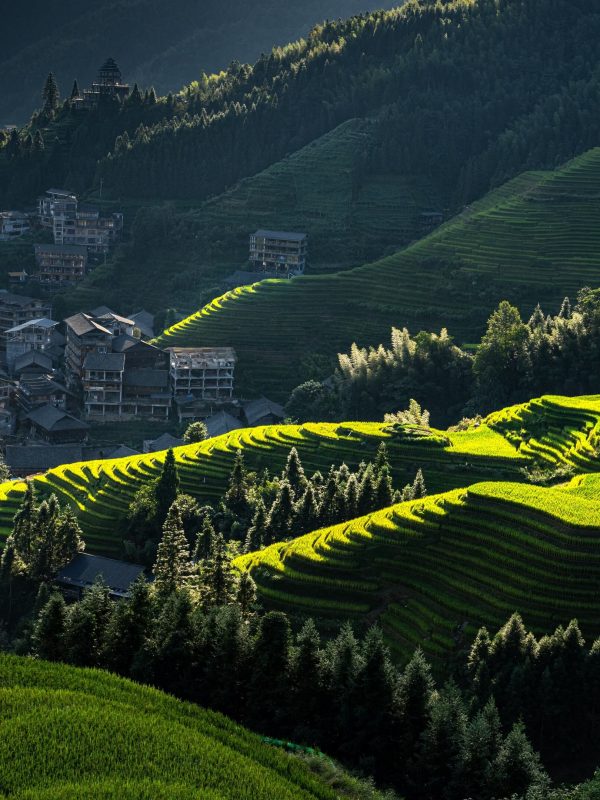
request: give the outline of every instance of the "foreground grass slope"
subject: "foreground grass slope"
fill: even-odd
[[[205,798],[209,800],[313,800],[334,800],[336,794],[318,781],[301,762],[265,744],[256,736],[218,714],[182,702],[153,689],[143,687],[101,671],[80,669],[2,654],[0,658],[0,705],[2,709],[0,745],[0,796],[14,798],[102,798],[106,800],[148,798]]]
[[[413,478],[418,468],[423,468],[430,488],[437,491],[458,487],[477,479],[519,478],[519,469],[529,463],[503,435],[483,426],[478,431],[449,434],[438,432],[391,431],[384,423],[306,424],[301,426],[285,425],[243,429],[197,444],[176,448],[175,452],[182,490],[204,501],[216,501],[225,491],[236,452],[241,448],[250,469],[268,468],[273,473],[283,468],[291,447],[296,446],[308,474],[320,469],[325,474],[331,465],[345,462],[354,469],[362,460],[372,460],[380,443],[384,440],[388,446],[395,481],[400,487]],[[76,507],[89,551],[115,555],[122,551],[118,528],[137,489],[144,483],[160,474],[165,456],[163,452],[139,456],[67,465],[53,469],[33,480],[41,494],[56,493],[61,503],[68,502]],[[25,489],[25,482],[17,481],[0,485],[0,536],[7,536]]]
[[[302,379],[305,353],[320,353],[333,361],[337,352],[347,351],[353,341],[365,346],[387,340],[391,326],[435,330],[445,326],[461,341],[475,341],[480,337],[491,309],[502,299],[510,299],[528,313],[540,299],[552,311],[566,294],[572,296],[585,285],[597,285],[600,278],[597,256],[600,245],[600,233],[596,224],[600,210],[600,147],[587,152],[556,171],[525,173],[484,198],[416,244],[376,263],[331,275],[306,276],[289,281],[270,280],[229,292],[163,333],[159,340],[161,345],[234,345],[239,356],[239,381],[247,392],[260,390],[281,399]]]

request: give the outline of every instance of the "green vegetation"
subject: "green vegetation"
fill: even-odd
[[[235,347],[239,357],[238,376],[241,387],[284,399],[303,377],[309,377],[315,358],[308,362],[305,353],[319,354],[332,370],[337,352],[347,352],[354,341],[363,347],[387,340],[391,328],[406,326],[413,332],[446,328],[460,341],[478,341],[491,308],[504,298],[520,306],[526,319],[538,302],[557,310],[566,294],[574,298],[581,287],[597,283],[597,257],[596,220],[600,203],[596,190],[600,168],[600,149],[594,149],[554,172],[527,174],[489,195],[421,241],[381,261],[338,274],[300,277],[287,282],[270,280],[235,290],[212,301],[197,313],[167,330],[158,340],[163,345],[193,345],[201,342]],[[305,324],[307,312],[310,316],[310,325]]]
[[[267,745],[257,737],[219,715],[179,701],[154,689],[146,688],[97,670],[86,670],[4,655],[0,656],[0,690],[3,734],[0,745],[0,774],[2,790],[12,798],[103,798],[191,798],[200,794],[208,800],[294,798],[332,800],[337,795],[311,773],[301,761]]]
[[[517,607],[537,633],[561,619],[577,617],[586,635],[597,637],[600,633],[597,615],[596,587],[600,572],[600,495],[593,499],[578,494],[577,488],[543,488],[530,485],[499,482],[476,484],[469,488],[394,506],[348,523],[328,528],[239,558],[234,564],[241,570],[251,570],[260,598],[269,606],[321,616],[352,616],[381,622],[386,638],[398,657],[405,658],[419,645],[429,657],[444,662],[482,624],[495,628]]]
[[[181,447],[174,450],[182,490],[203,502],[219,500],[224,493],[238,448],[243,451],[247,467],[253,470],[269,469],[272,473],[282,471],[292,447],[296,448],[309,475],[318,470],[326,474],[332,464],[346,463],[353,469],[364,459],[373,458],[381,441],[386,442],[393,475],[402,485],[413,478],[418,468],[424,469],[430,491],[438,491],[463,485],[473,480],[507,477],[519,478],[519,468],[530,462],[500,435],[482,425],[476,435],[461,433],[445,434],[429,430],[419,437],[413,429],[389,430],[386,423],[309,423],[303,426],[285,425],[240,430],[196,444]],[[161,475],[166,452],[98,461],[61,466],[34,478],[33,483],[41,495],[55,493],[61,502],[69,502],[76,508],[88,551],[114,554],[121,553],[121,542],[117,530],[118,523],[124,521],[130,504],[139,488]],[[0,485],[0,529],[5,537],[10,531],[13,517],[22,499],[26,487],[22,481]]]

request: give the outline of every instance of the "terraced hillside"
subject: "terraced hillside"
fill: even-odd
[[[0,785],[3,797],[71,800],[77,798],[112,800],[164,799],[247,800],[334,800],[338,795],[319,781],[300,761],[261,742],[258,737],[222,716],[182,702],[156,690],[144,687],[98,670],[86,670],[30,659],[1,655],[0,660],[0,704],[2,708],[2,735],[0,739]]]
[[[334,362],[336,353],[347,351],[353,341],[364,346],[386,340],[391,326],[435,330],[445,326],[461,341],[477,341],[491,310],[501,299],[510,299],[528,313],[540,299],[553,311],[565,295],[573,295],[585,285],[594,286],[600,283],[600,232],[597,223],[600,212],[600,148],[593,149],[556,171],[526,173],[485,197],[424,239],[386,259],[342,273],[303,277],[288,281],[266,281],[227,293],[161,335],[161,345],[234,345],[239,357],[238,376],[242,389],[249,392],[260,390],[283,399],[302,377],[305,352],[324,354]]]
[[[116,255],[115,259],[93,271],[67,299],[68,306],[74,310],[108,302],[120,308],[131,304],[163,309],[166,296],[169,302],[186,309],[192,309],[199,300],[193,288],[222,284],[223,279],[238,269],[248,268],[248,233],[260,228],[305,231],[310,239],[308,270],[311,274],[349,269],[392,248],[403,246],[420,235],[419,214],[435,205],[436,199],[430,181],[418,176],[361,175],[361,159],[374,140],[375,122],[364,119],[352,119],[254,176],[245,179],[228,191],[199,205],[192,202],[178,205],[165,237],[163,225],[157,228],[153,209],[148,210],[149,225],[137,222],[136,247]],[[144,281],[139,281],[143,269]]]
[[[389,642],[399,659],[407,658],[418,645],[436,662],[448,657],[484,624],[495,630],[517,609],[531,628],[540,634],[571,618],[577,618],[586,637],[600,636],[597,590],[600,579],[600,485],[596,479],[562,488],[545,488],[507,482],[479,483],[463,489],[395,506],[342,525],[334,526],[238,559],[235,565],[251,571],[264,603],[292,611],[301,611],[317,616],[352,617],[371,623],[378,619]]]
[[[391,432],[384,423],[308,424],[302,426],[284,425],[240,430],[197,444],[175,449],[182,490],[202,500],[215,500],[224,493],[236,452],[242,448],[248,466],[254,469],[268,467],[272,472],[282,470],[292,445],[296,447],[309,474],[316,470],[327,471],[331,465],[345,462],[354,469],[361,460],[373,458],[381,441],[387,443],[395,481],[399,487],[413,479],[417,469],[422,466],[430,490],[439,491],[460,486],[477,479],[519,478],[519,468],[530,463],[502,435],[485,426],[473,431],[445,434],[433,431],[425,436],[411,430]],[[62,502],[68,502],[76,507],[89,551],[115,555],[121,553],[121,543],[117,530],[118,522],[123,519],[135,491],[146,481],[159,476],[165,456],[164,452],[139,456],[61,466],[35,478],[35,485],[44,495],[54,491]],[[13,517],[25,490],[25,482],[17,481],[0,485],[0,536],[5,537],[10,531]]]

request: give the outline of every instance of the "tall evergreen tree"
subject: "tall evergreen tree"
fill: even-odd
[[[171,506],[177,497],[180,484],[177,467],[174,455],[173,450],[169,449],[166,454],[161,474],[155,486],[155,494],[158,506],[158,511],[161,522],[164,521]]]
[[[267,523],[268,539],[267,544],[276,541],[283,540],[289,537],[292,533],[295,514],[293,493],[288,481],[281,481],[278,490],[277,495],[270,510]]]
[[[154,566],[155,584],[157,593],[163,597],[170,595],[182,586],[190,571],[190,551],[179,512],[176,508],[171,508],[168,514],[163,527],[163,535],[158,547],[156,562]]]
[[[51,661],[62,661],[65,655],[64,638],[66,622],[66,604],[61,594],[53,594],[41,611],[36,622],[33,635],[33,641],[36,654],[43,659]]]
[[[291,489],[295,499],[297,499],[305,492],[307,481],[300,457],[296,448],[292,447],[289,453],[286,464],[282,474],[282,480],[287,481]]]
[[[268,538],[268,514],[263,500],[259,497],[255,507],[254,515],[252,519],[251,525],[248,531],[244,546],[244,553],[253,552],[262,549],[266,543]]]
[[[46,80],[43,91],[42,96],[44,102],[43,109],[45,113],[51,115],[57,110],[59,103],[59,90],[54,75],[51,71]]]

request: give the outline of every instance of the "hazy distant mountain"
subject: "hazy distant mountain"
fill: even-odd
[[[202,71],[214,71],[226,66],[231,60],[252,61],[275,45],[296,39],[317,22],[381,7],[389,8],[398,3],[375,0],[304,0],[288,3],[277,0],[173,0],[167,4],[159,0],[95,0],[93,8],[74,0],[53,4],[34,0],[22,6],[12,6],[0,28],[0,124],[22,123],[40,103],[40,91],[49,70],[55,71],[63,96],[69,94],[75,77],[81,86],[87,84],[107,56],[114,56],[129,82],[137,81],[144,86],[154,85],[158,92],[165,93],[193,80]]]

